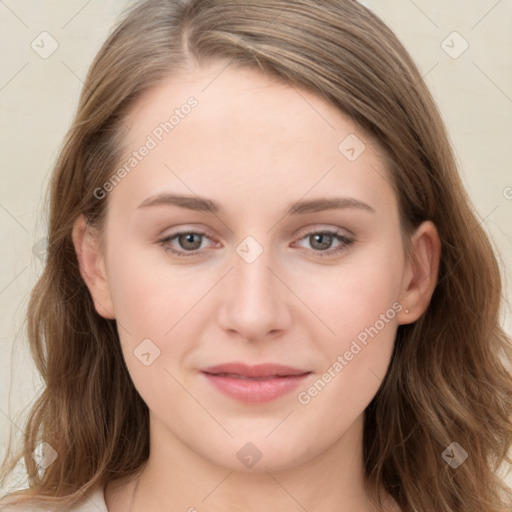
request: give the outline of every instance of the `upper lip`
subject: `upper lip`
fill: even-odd
[[[251,377],[289,376],[301,375],[306,373],[310,373],[309,371],[279,364],[266,363],[251,366],[240,362],[232,362],[209,367],[201,369],[205,373],[214,374],[225,373]]]

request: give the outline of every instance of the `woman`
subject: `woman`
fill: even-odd
[[[44,505],[76,511],[213,510],[431,511],[504,510],[512,495],[496,474],[511,444],[512,378],[502,357],[511,360],[510,342],[499,324],[501,280],[495,255],[462,185],[438,110],[414,63],[392,32],[372,13],[354,1],[149,0],[133,7],[101,48],[86,79],[78,111],[54,170],[50,201],[49,244],[46,267],[31,296],[28,313],[29,341],[46,386],[30,417],[21,455],[27,466],[31,487],[3,499],[7,510],[42,510]],[[20,457],[4,464],[5,476]]]

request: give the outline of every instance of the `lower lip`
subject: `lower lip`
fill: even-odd
[[[278,398],[290,392],[301,384],[310,373],[295,376],[275,377],[263,380],[244,379],[210,374],[202,372],[216,389],[228,396],[236,399],[245,403],[261,403],[270,401]]]

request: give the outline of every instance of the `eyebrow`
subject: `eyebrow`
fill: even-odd
[[[354,198],[348,197],[333,197],[329,198],[320,198],[309,200],[300,200],[291,204],[286,212],[289,215],[297,215],[317,212],[334,209],[356,208],[376,213],[374,208],[363,202]],[[137,208],[143,208],[166,205],[169,206],[176,206],[195,211],[204,211],[216,214],[222,212],[222,208],[216,203],[209,199],[196,196],[181,195],[177,194],[161,193],[148,198],[141,203]]]

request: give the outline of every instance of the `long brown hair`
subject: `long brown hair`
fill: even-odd
[[[350,116],[379,141],[392,170],[392,183],[398,199],[402,232],[409,234],[426,219],[437,226],[442,245],[438,282],[426,313],[413,324],[399,326],[392,361],[382,385],[366,410],[363,445],[367,487],[379,504],[379,488],[392,495],[405,512],[510,511],[510,490],[496,473],[501,466],[512,462],[507,455],[511,444],[512,377],[506,366],[512,359],[512,344],[500,325],[502,283],[496,255],[461,182],[443,122],[430,93],[411,58],[391,30],[376,15],[353,0],[148,0],[131,7],[97,54],[85,82],[74,121],[64,141],[51,180],[49,206],[48,251],[44,271],[31,293],[27,316],[27,332],[31,351],[46,386],[29,415],[22,448],[14,457],[9,449],[0,480],[4,483],[18,461],[25,461],[30,487],[8,496],[20,502],[34,497],[69,507],[95,486],[136,471],[149,456],[148,409],[134,387],[122,357],[116,322],[98,316],[80,272],[71,237],[73,221],[83,213],[92,225],[103,226],[106,201],[96,199],[94,191],[112,177],[123,151],[124,117],[141,94],[175,73],[193,58],[199,63],[224,58],[234,66],[248,66],[319,95]],[[31,454],[41,441],[47,442],[59,456],[42,474]],[[454,441],[469,453],[467,459],[455,469],[441,457]]]

